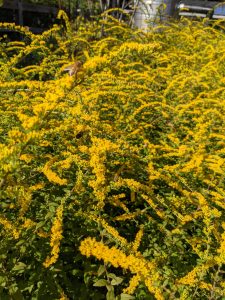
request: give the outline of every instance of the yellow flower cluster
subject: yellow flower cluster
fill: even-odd
[[[3,217],[0,217],[0,224],[4,226],[3,227],[6,232],[10,232],[14,238],[15,239],[19,239],[20,235],[19,231],[16,228],[10,221]]]
[[[60,296],[59,300],[68,300],[68,298],[63,291],[61,294],[61,298]]]
[[[42,169],[43,174],[45,175],[50,182],[55,183],[59,185],[65,185],[67,184],[67,180],[65,179],[61,179],[56,173],[51,170],[50,166],[52,162],[50,161],[49,163],[48,161]]]
[[[29,208],[32,198],[32,194],[28,187],[27,191],[22,187],[21,187],[18,192],[18,201],[17,199],[19,210],[19,216],[22,217],[26,212]]]
[[[194,286],[198,284],[200,284],[201,287],[204,288],[208,289],[209,285],[201,281],[201,278],[205,276],[207,270],[215,265],[215,261],[213,260],[209,260],[204,263],[204,264],[197,266],[191,271],[186,275],[178,280],[177,281],[178,284],[182,284],[187,285]]]
[[[120,267],[124,269],[129,270],[133,273],[135,273],[140,276],[145,283],[151,293],[153,293],[157,300],[163,300],[164,298],[160,289],[157,285],[160,281],[160,276],[157,270],[157,265],[153,262],[147,261],[142,258],[137,257],[131,254],[127,256],[120,250],[115,247],[110,248],[106,246],[101,242],[97,242],[96,239],[89,237],[82,241],[79,248],[81,253],[82,254],[88,257],[93,256],[100,260],[102,259],[105,262],[110,263],[116,268]],[[133,288],[136,281],[140,277],[135,277],[132,282]]]
[[[123,245],[127,245],[128,243],[126,239],[120,236],[120,235],[116,229],[108,224],[107,223],[104,219],[99,218],[97,219],[106,231],[114,238]]]
[[[104,206],[105,195],[107,190],[106,191],[105,182],[105,171],[106,169],[104,164],[106,157],[106,153],[110,151],[113,151],[118,148],[115,144],[110,141],[105,139],[93,138],[92,139],[93,145],[89,148],[90,160],[90,166],[92,167],[94,175],[95,175],[95,180],[90,180],[89,182],[89,186],[93,188],[94,193],[98,201],[98,205],[96,205],[100,208],[103,208]]]
[[[222,227],[224,231],[221,235],[220,247],[217,250],[218,255],[215,258],[218,264],[224,264],[225,260],[225,224],[223,221],[222,226]]]
[[[123,290],[123,293],[126,293],[132,295],[135,291],[135,290],[139,284],[141,280],[141,276],[138,274],[136,275],[134,275],[131,279],[129,283],[129,286]]]
[[[140,245],[142,238],[144,234],[143,226],[137,233],[134,241],[132,244],[133,244],[132,249],[134,252],[138,252],[137,251]]]
[[[62,225],[63,219],[63,205],[61,205],[57,208],[56,212],[56,216],[53,223],[51,230],[50,247],[51,245],[51,256],[46,258],[45,262],[42,264],[47,268],[56,262],[58,258],[60,250],[60,243],[63,237],[62,235],[63,231]]]
[[[29,229],[35,226],[37,224],[35,222],[28,218],[24,220],[24,222],[22,226],[24,228]]]

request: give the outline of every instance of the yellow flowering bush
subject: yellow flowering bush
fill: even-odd
[[[20,41],[11,41],[3,36],[0,46],[0,196],[0,299],[106,299],[110,300],[141,299],[223,299],[225,295],[225,187],[225,125],[224,121],[225,107],[225,35],[223,22],[193,21],[183,19],[178,22],[150,27],[147,32],[131,28],[125,23],[114,19],[107,13],[95,21],[70,24],[65,14],[61,11],[58,17],[64,20],[64,26],[57,25],[40,35],[33,35],[25,28],[9,24],[0,24],[0,28],[11,29],[20,32]],[[81,65],[71,77],[64,69],[79,60]]]

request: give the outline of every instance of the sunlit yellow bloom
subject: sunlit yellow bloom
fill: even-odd
[[[129,283],[129,286],[123,290],[123,293],[126,293],[132,295],[137,287],[141,280],[141,276],[138,274],[136,275],[134,275],[131,279]]]
[[[43,174],[47,177],[50,182],[55,183],[61,185],[65,185],[67,184],[67,180],[66,179],[62,179],[54,172],[50,169],[51,161],[50,163],[46,163],[46,164],[42,169]]]
[[[20,157],[21,160],[23,160],[27,163],[31,162],[33,158],[33,155],[26,154],[22,154]]]
[[[143,236],[144,232],[143,228],[141,228],[137,233],[135,239],[133,243],[132,249],[133,251],[137,251],[139,246],[140,246],[141,240]]]
[[[164,299],[159,288],[152,284],[160,279],[160,275],[157,271],[156,264],[153,262],[144,260],[143,258],[139,258],[131,254],[127,256],[120,250],[114,247],[110,248],[106,246],[101,242],[97,242],[96,239],[89,237],[82,241],[79,249],[82,254],[88,257],[93,256],[100,260],[111,263],[115,268],[121,267],[135,273],[143,278],[147,287],[148,287],[149,291],[153,293],[157,300],[161,300]]]
[[[28,229],[31,228],[36,225],[36,223],[30,219],[27,219],[23,222],[25,223],[21,226]]]
[[[3,226],[7,233],[9,231],[12,235],[14,238],[15,239],[19,239],[20,235],[19,231],[18,231],[10,221],[3,217],[0,217],[0,224],[3,225]]]
[[[43,264],[46,268],[50,266],[56,262],[58,258],[60,250],[60,243],[63,237],[62,233],[63,233],[62,223],[63,221],[63,206],[61,205],[57,208],[56,212],[56,216],[53,223],[51,230],[50,247],[51,245],[51,256],[46,258],[45,262]]]

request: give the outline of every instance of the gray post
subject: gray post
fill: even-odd
[[[22,0],[18,0],[18,10],[19,24],[21,26],[23,26],[23,9]]]

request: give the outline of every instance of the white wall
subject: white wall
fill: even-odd
[[[172,10],[171,3],[172,3],[171,0],[143,0],[139,2],[139,4],[138,8],[136,11],[134,17],[134,25],[140,28],[145,29],[147,28],[147,23],[145,22],[150,20],[154,22],[155,17],[156,19],[158,6],[165,3],[166,5],[166,14],[170,15]]]

